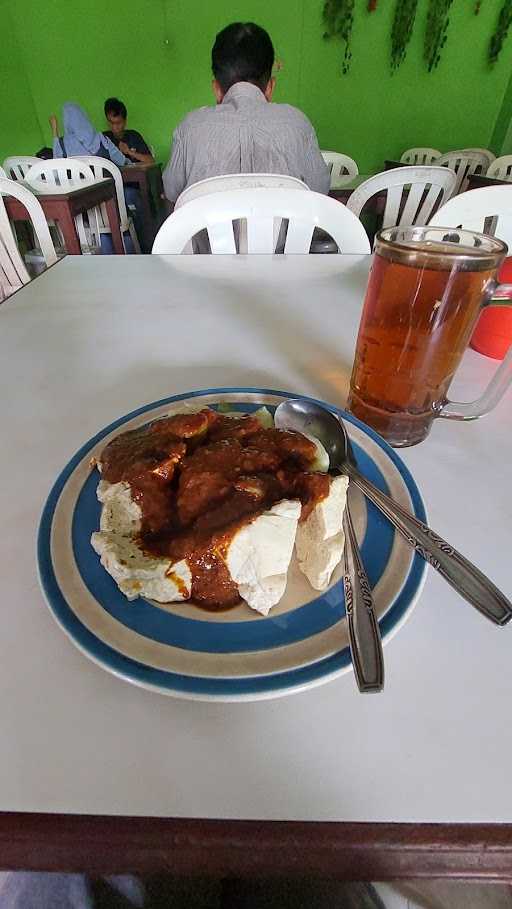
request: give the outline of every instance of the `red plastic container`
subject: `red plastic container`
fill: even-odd
[[[485,355],[498,360],[503,359],[512,343],[512,306],[506,307],[489,306],[481,314],[474,331],[470,343],[471,347]],[[507,257],[504,262],[499,273],[499,283],[512,283],[512,257]]]

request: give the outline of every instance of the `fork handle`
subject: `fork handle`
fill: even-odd
[[[350,646],[355,676],[360,691],[366,693],[382,691],[384,683],[384,665],[379,626],[374,611],[370,585],[362,562],[351,518],[348,501],[343,516],[343,527],[345,534],[344,563],[344,578],[345,606],[348,624]]]
[[[441,537],[388,496],[383,493],[363,476],[351,465],[346,462],[343,466],[345,471],[354,483],[384,514],[413,548],[464,598],[495,624],[502,626],[509,622],[512,617],[512,605],[502,592],[475,566]]]

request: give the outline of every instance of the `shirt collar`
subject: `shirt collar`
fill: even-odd
[[[222,104],[244,99],[246,99],[257,102],[268,103],[266,98],[260,88],[253,84],[248,82],[237,82],[226,93],[222,101]]]

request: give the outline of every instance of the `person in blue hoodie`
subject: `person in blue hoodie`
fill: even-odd
[[[129,161],[110,139],[101,132],[97,131],[82,108],[76,103],[66,102],[62,108],[63,135],[60,135],[58,119],[55,114],[51,115],[49,120],[52,131],[53,145],[53,154],[55,158],[71,157],[81,155],[97,156],[109,159],[119,167],[126,165]],[[127,205],[133,212],[136,230],[140,237],[140,221],[137,210],[140,200],[138,191],[134,187],[124,186],[124,193]],[[113,249],[111,234],[102,234],[101,239],[102,252],[106,254],[113,254]],[[125,242],[127,252],[134,252],[131,238],[126,233]]]

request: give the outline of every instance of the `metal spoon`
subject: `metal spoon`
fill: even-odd
[[[351,517],[348,497],[343,519],[343,528],[345,536],[345,545],[343,554],[345,606],[346,611],[352,660],[355,676],[359,689],[363,693],[380,692],[384,685],[384,664],[379,625],[374,610],[370,584],[364,568]],[[282,404],[275,411],[275,426],[284,429],[296,429],[294,412],[291,421],[289,412],[283,409],[286,405]],[[346,472],[339,470],[338,464],[331,462],[330,467],[335,473]],[[302,425],[301,429],[306,432],[306,426]],[[320,438],[316,432],[312,434]]]
[[[275,411],[275,426],[310,434],[321,440],[329,455],[331,466],[342,470],[384,514],[414,549],[433,567],[439,572],[458,593],[495,624],[502,626],[509,622],[512,617],[512,604],[496,586],[477,568],[435,532],[408,512],[359,473],[350,441],[342,420],[323,407],[308,401],[298,399],[282,402]]]
[[[344,582],[345,605],[348,624],[350,647],[355,677],[360,691],[364,693],[378,692],[382,690],[384,685],[384,664],[379,625],[375,615],[370,585],[363,564],[352,521],[348,497],[343,519],[343,528],[345,536],[344,558]]]

